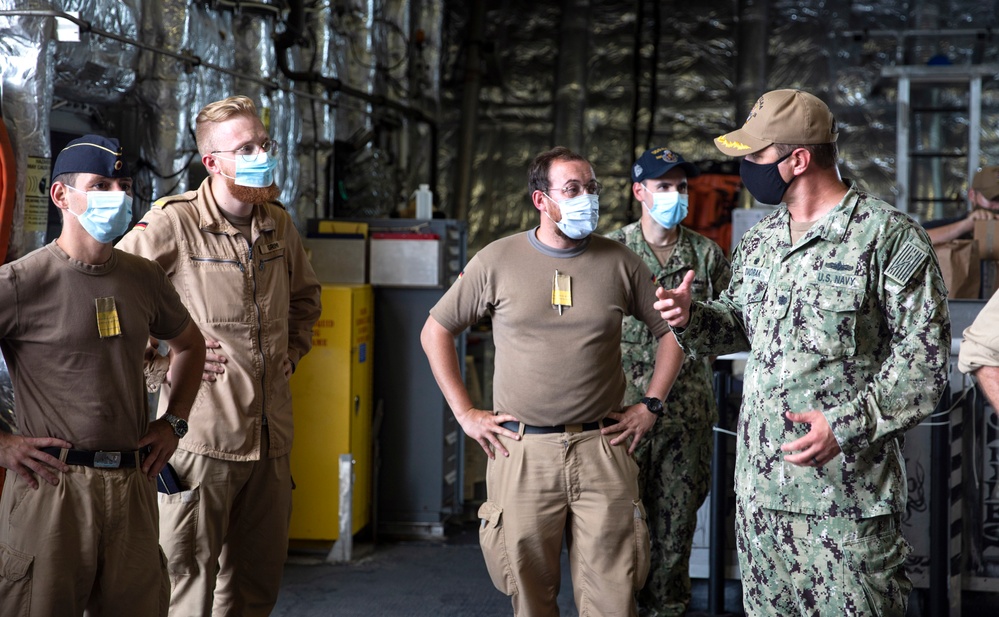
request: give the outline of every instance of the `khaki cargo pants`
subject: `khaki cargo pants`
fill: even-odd
[[[69,471],[59,475],[59,484],[54,487],[41,480],[36,491],[14,472],[7,475],[0,504],[0,614],[4,617],[78,617],[83,614],[108,616],[125,615],[166,616],[169,599],[169,584],[165,560],[158,544],[156,485],[136,469],[98,469],[71,465]]]
[[[515,615],[522,617],[558,616],[557,598],[561,579],[560,562],[563,534],[567,543],[575,601],[580,615],[636,616],[634,592],[643,586],[648,573],[650,544],[644,509],[638,495],[638,467],[624,446],[609,446],[609,439],[596,430],[577,433],[525,434],[520,442],[500,437],[511,456],[498,456],[487,463],[487,500],[480,508],[480,544],[490,576],[497,589],[511,596]]]
[[[173,495],[160,495],[160,541],[167,556],[172,590],[170,614],[185,617],[252,617],[269,615],[277,599],[287,554],[292,492],[289,456],[253,461],[226,461],[177,450],[171,460],[186,490]],[[262,450],[267,451],[267,431],[263,432]]]

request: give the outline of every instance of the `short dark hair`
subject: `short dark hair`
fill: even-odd
[[[53,184],[57,182],[76,188],[75,184],[80,174],[76,172],[65,172],[67,173],[62,173],[52,179],[51,182]],[[62,209],[58,208],[61,221],[66,217]]]
[[[796,145],[788,144],[774,143],[773,145],[780,158],[801,147],[807,150],[811,153],[812,160],[820,169],[829,169],[837,165],[838,159],[838,148],[835,142],[820,144],[800,144]]]
[[[75,187],[75,183],[80,174],[75,172],[67,172],[59,175],[52,179],[53,184],[57,182],[63,183],[64,185],[73,186]]]
[[[558,146],[550,150],[538,154],[529,166],[528,175],[528,181],[529,195],[537,190],[548,191],[550,181],[549,176],[551,166],[556,161],[580,161],[590,164],[586,158],[563,146]]]

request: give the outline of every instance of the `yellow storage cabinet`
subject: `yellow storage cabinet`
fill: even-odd
[[[357,533],[371,521],[372,465],[372,407],[373,293],[370,285],[324,285],[322,289],[322,316],[314,328],[312,349],[301,361],[291,379],[295,432],[291,461],[291,468],[295,485],[290,538],[304,540],[337,540],[339,533],[339,459],[344,453],[353,456],[354,482],[352,500],[352,533]]]

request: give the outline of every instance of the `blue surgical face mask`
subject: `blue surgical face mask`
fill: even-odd
[[[235,161],[235,177],[220,172],[223,176],[233,179],[237,185],[255,188],[265,188],[271,186],[274,182],[273,172],[277,165],[277,159],[264,152],[260,152],[254,156],[248,156],[238,155],[234,158],[218,157],[224,160]]]
[[[559,205],[562,219],[554,224],[568,237],[575,240],[581,240],[592,234],[596,227],[599,217],[599,196],[594,194],[585,193],[576,197],[559,202],[556,201],[546,194],[548,198]],[[545,214],[550,218],[546,209]]]
[[[646,192],[652,196],[653,203],[651,207],[643,203],[648,210],[650,215],[658,224],[667,229],[671,229],[677,226],[688,215],[688,195],[676,191],[662,192],[652,192],[646,187],[642,185]]]
[[[85,191],[66,185],[68,189],[87,194],[87,208],[83,213],[78,215],[67,208],[66,212],[76,217],[84,229],[96,240],[107,245],[126,232],[132,217],[132,198],[125,191]]]
[[[778,165],[789,157],[794,152],[792,151],[772,163],[766,164],[759,164],[750,161],[744,157],[740,166],[740,176],[745,187],[756,200],[763,204],[777,206],[783,201],[783,197],[791,182],[783,180]]]

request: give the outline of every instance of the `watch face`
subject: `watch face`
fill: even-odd
[[[172,415],[173,414],[167,414],[163,417],[171,426],[178,437],[183,437],[188,431],[188,424],[186,420]]]
[[[646,405],[649,411],[658,414],[663,411],[663,405],[662,401],[656,398],[648,397],[642,400]]]

